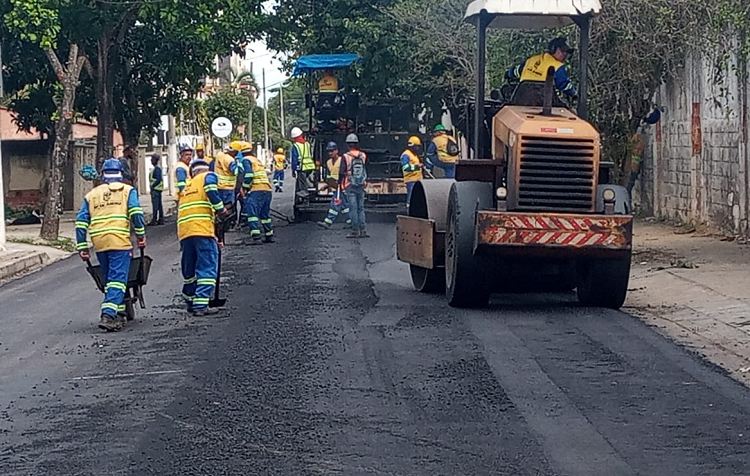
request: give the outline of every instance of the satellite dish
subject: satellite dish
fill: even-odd
[[[228,118],[224,117],[217,117],[212,123],[211,128],[213,135],[219,138],[225,138],[229,136],[232,132],[233,126],[231,122]]]

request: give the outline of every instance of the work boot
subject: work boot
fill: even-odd
[[[115,318],[103,313],[100,318],[100,321],[98,325],[99,328],[108,332],[114,332],[120,329]]]
[[[316,225],[324,229],[330,229],[331,227],[330,223],[318,221],[320,222],[315,223],[318,224]]]
[[[215,308],[202,308],[200,309],[196,309],[192,311],[193,316],[198,317],[202,317],[219,314],[220,310],[221,309]]]
[[[157,224],[157,222],[152,220],[153,221],[151,221],[146,225],[149,226],[156,226]]]
[[[255,239],[252,239],[250,243],[251,247],[252,246],[262,245],[263,243],[261,239],[259,238]]]
[[[353,231],[346,235],[346,238],[351,239],[355,239],[360,238],[360,233],[357,231]]]
[[[163,219],[159,219],[161,220],[158,220],[157,224],[160,225],[164,225],[165,223]]]
[[[272,234],[271,236],[266,236],[263,241],[265,242],[263,243],[275,243],[275,238]]]
[[[125,313],[118,313],[118,314],[115,320],[117,324],[118,324],[120,328],[124,328],[126,324],[127,320],[127,317]]]
[[[367,230],[360,230],[359,235],[360,238],[368,238],[371,236],[365,231]]]

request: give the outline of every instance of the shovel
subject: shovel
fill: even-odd
[[[213,297],[209,302],[209,308],[218,308],[226,306],[227,298],[220,298],[220,284],[221,274],[222,252],[222,248],[219,246],[218,256],[217,278]],[[224,219],[218,223],[217,230],[217,237],[223,244],[225,235],[226,228],[229,224],[230,220]]]

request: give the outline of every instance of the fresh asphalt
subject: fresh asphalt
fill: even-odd
[[[310,224],[279,226],[276,245],[244,247],[238,234],[230,234],[224,254],[224,283],[230,302],[223,317],[195,318],[185,315],[180,302],[179,250],[172,225],[149,230],[148,254],[155,259],[146,297],[148,306],[123,333],[107,334],[95,328],[101,295],[77,258],[63,261],[0,288],[0,475],[554,475],[565,476],[676,475],[750,475],[750,392],[714,367],[668,340],[626,313],[578,307],[572,295],[498,295],[488,310],[472,311],[451,309],[442,297],[412,292],[407,267],[395,260],[394,225],[373,225],[370,240],[346,241],[343,230],[321,230]]]

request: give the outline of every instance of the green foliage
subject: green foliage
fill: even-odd
[[[232,123],[236,127],[240,125],[247,125],[251,104],[250,99],[248,95],[237,91],[232,88],[222,88],[211,94],[205,102],[205,109],[210,123],[218,117],[227,117]],[[256,121],[255,128],[259,124]],[[262,118],[260,123],[262,126]]]
[[[56,48],[61,30],[61,26],[58,11],[60,7],[64,7],[68,3],[64,0],[9,0],[13,8],[5,17],[5,22],[8,27],[26,41],[37,44],[43,49]]]

